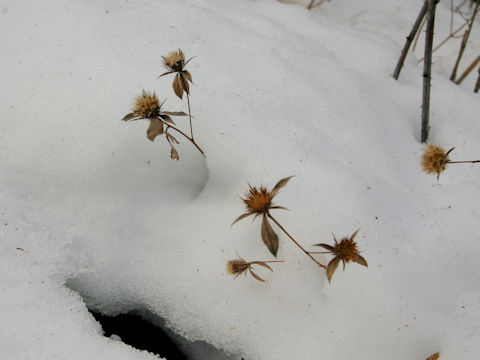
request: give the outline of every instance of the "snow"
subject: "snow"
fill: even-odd
[[[240,359],[422,359],[439,350],[442,359],[472,359],[480,351],[479,225],[479,168],[474,165],[450,165],[439,180],[422,172],[420,135],[421,65],[421,47],[409,57],[398,82],[390,78],[404,40],[423,1],[331,0],[310,12],[298,5],[269,0],[99,1],[0,1],[1,78],[0,137],[0,345],[3,359],[153,359],[157,357],[106,337],[86,308],[112,315],[142,308],[166,320],[171,329],[189,339],[205,341]],[[348,263],[346,271],[337,270],[330,285],[323,272],[280,232],[280,247],[273,273],[259,270],[266,284],[242,276],[234,280],[225,270],[225,263],[239,254],[247,260],[273,260],[260,238],[260,222],[244,220],[230,228],[232,221],[245,211],[240,199],[249,184],[272,187],[279,179],[296,175],[274,200],[291,211],[274,214],[304,247],[360,230],[356,240],[370,268]],[[434,56],[430,141],[445,148],[455,146],[453,160],[478,159],[480,152],[479,100],[472,91],[476,73],[458,87],[447,80],[460,43],[451,41]],[[161,56],[178,48],[194,58],[187,66],[195,81],[191,96],[195,138],[208,155],[204,159],[187,140],[178,145],[181,161],[169,160],[169,146],[162,137],[152,143],[145,138],[147,122],[120,122],[142,90],[156,91],[170,111],[186,110],[186,104],[172,95],[171,77],[155,78],[162,73]],[[441,39],[448,31],[449,2],[438,5],[437,36]],[[465,67],[478,54],[480,43],[472,34],[471,47],[462,63]],[[324,264],[330,258],[318,256]]]

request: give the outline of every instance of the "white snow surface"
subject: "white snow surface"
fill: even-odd
[[[404,41],[424,0],[332,0],[309,12],[302,5],[270,0],[140,0],[136,1],[0,0],[0,100],[0,359],[152,359],[156,356],[105,337],[86,307],[111,315],[142,308],[165,319],[174,331],[192,340],[204,340],[238,359],[350,359],[389,360],[422,359],[439,350],[442,359],[475,359],[480,352],[480,247],[479,168],[475,165],[450,165],[438,180],[421,171],[420,114],[422,77],[421,48],[409,56],[398,82],[390,77]],[[274,202],[290,209],[273,213],[304,247],[349,235],[360,228],[357,243],[370,267],[349,264],[336,272],[330,285],[323,272],[280,231],[279,264],[272,264],[274,273],[258,269],[266,284],[242,276],[234,280],[225,270],[225,263],[239,254],[247,260],[274,260],[260,239],[260,222],[247,219],[229,226],[245,210],[240,198],[251,184],[272,187],[280,178],[296,175],[279,193]],[[434,58],[430,141],[445,148],[457,146],[451,157],[459,161],[480,158],[480,96],[472,92],[476,72],[459,87],[447,80],[460,43],[456,39],[436,53]],[[160,137],[153,143],[145,139],[147,121],[120,122],[142,90],[156,91],[169,111],[186,110],[186,102],[176,98],[171,89],[172,77],[155,78],[163,72],[161,56],[178,48],[194,58],[187,66],[193,77],[191,97],[195,137],[208,156],[204,159],[190,143],[179,138],[180,161],[171,161],[167,141]],[[448,33],[449,2],[440,2],[437,15],[437,38]],[[465,68],[480,50],[477,31],[462,64]],[[176,123],[187,131],[187,120],[179,118]],[[325,264],[331,257],[321,254],[318,259]]]

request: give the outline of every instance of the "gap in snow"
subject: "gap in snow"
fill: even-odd
[[[244,359],[239,356],[232,356],[204,341],[191,341],[184,337],[175,333],[167,326],[167,322],[161,317],[148,310],[146,307],[139,306],[134,310],[112,316],[103,314],[97,310],[91,309],[87,300],[90,296],[83,296],[73,284],[71,281],[66,281],[66,287],[73,291],[77,292],[85,301],[88,310],[92,315],[101,325],[105,336],[117,341],[121,341],[137,349],[148,351],[168,360],[201,360],[205,359],[214,360],[235,360]]]

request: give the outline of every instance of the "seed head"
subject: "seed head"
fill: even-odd
[[[151,94],[143,90],[142,95],[136,98],[134,108],[134,115],[139,116],[146,118],[151,118],[156,116],[160,107],[159,100],[155,93]]]
[[[178,49],[177,51],[173,51],[169,53],[166,57],[163,57],[163,63],[166,68],[172,71],[182,71],[184,66],[185,60],[185,58],[182,50]]]
[[[269,209],[271,205],[272,197],[271,193],[264,187],[257,188],[249,185],[249,191],[245,194],[245,198],[242,199],[246,206],[248,211],[254,213],[260,213],[265,211]]]
[[[349,238],[344,237],[341,241],[336,243],[334,247],[334,253],[343,261],[347,263],[351,261],[356,262],[360,256],[357,249],[357,245],[355,242],[353,237]]]
[[[448,153],[454,149],[452,149],[447,152],[443,149],[439,147],[429,144],[425,149],[424,153],[422,157],[422,167],[425,172],[430,174],[435,172],[439,178],[440,173],[444,171],[448,162]]]
[[[234,275],[237,276],[241,274],[246,271],[249,267],[249,265],[245,260],[241,259],[236,259],[234,260],[228,261],[227,266],[227,271],[230,275]]]

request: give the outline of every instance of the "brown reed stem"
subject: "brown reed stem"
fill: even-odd
[[[326,269],[326,266],[318,262],[314,257],[310,255],[310,253],[303,248],[284,228],[283,227],[275,218],[268,213],[267,212],[267,216],[284,232],[300,249],[308,256],[318,265],[323,268]]]
[[[459,79],[454,82],[458,85],[461,84],[461,83],[480,62],[480,54],[469,66],[463,73],[459,78]]]
[[[403,48],[399,59],[396,66],[393,76],[397,81],[399,76],[407,55],[412,42],[414,39],[416,33],[417,33],[421,23],[427,11],[427,5],[429,0],[425,0],[424,4],[418,15],[410,33],[409,34],[406,39],[407,39]]]
[[[474,92],[477,93],[479,92],[480,88],[480,67],[479,67],[478,71],[479,73],[479,77],[478,75],[477,81],[475,85]]]

